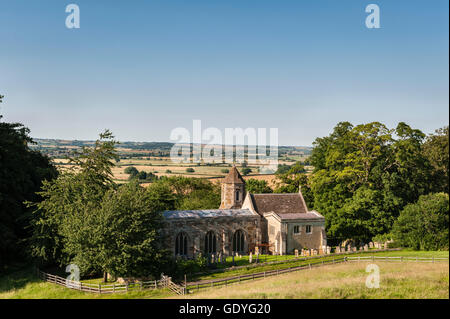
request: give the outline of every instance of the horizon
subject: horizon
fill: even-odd
[[[22,0],[0,0],[2,7],[0,14],[0,91],[5,97],[0,109],[4,121],[23,123],[37,139],[95,140],[104,127],[109,127],[119,141],[170,141],[171,130],[178,127],[192,128],[192,119],[201,119],[205,127],[215,127],[222,131],[227,127],[279,128],[279,146],[311,146],[315,138],[329,135],[338,122],[347,121],[355,125],[377,121],[392,129],[400,121],[427,134],[447,125],[449,113],[448,80],[448,1],[434,1],[432,6],[426,1],[376,1],[380,8],[381,29],[369,29],[363,24],[367,16],[365,9],[370,2],[358,0],[343,3],[327,0],[308,3],[286,0],[281,3],[244,1],[215,2],[200,0],[184,3],[178,0],[169,2],[155,1],[135,3],[79,0],[81,25],[79,29],[66,29],[66,3],[55,0],[39,3]]]

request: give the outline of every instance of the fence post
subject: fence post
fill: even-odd
[[[144,289],[143,288],[143,284],[141,280],[140,282],[140,290]]]
[[[126,282],[126,290],[128,293],[128,288],[129,284],[130,283]]]
[[[434,255],[432,258],[432,262],[434,263]]]
[[[115,282],[113,285],[113,293],[115,293]]]
[[[311,264],[310,262],[309,265],[309,269],[312,269]]]
[[[99,292],[101,295],[101,285],[99,282],[98,287]]]
[[[264,278],[266,278],[266,272],[264,270]]]

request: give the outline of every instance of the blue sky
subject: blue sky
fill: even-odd
[[[24,0],[0,0],[0,93],[6,96],[0,110],[4,120],[22,122],[31,129],[31,136],[41,138],[95,139],[104,128],[108,128],[122,141],[168,141],[172,128],[185,127],[192,131],[192,120],[201,119],[203,127],[278,128],[280,145],[311,145],[315,138],[328,135],[339,121],[349,121],[356,124],[379,120],[392,128],[401,120],[428,133],[448,124],[449,108],[448,75],[448,1],[351,1],[221,0],[159,1],[53,0],[34,1]],[[81,29],[65,28],[65,6],[75,2],[81,10]],[[367,29],[364,22],[367,15],[364,8],[371,3],[379,4],[381,12],[381,29]]]

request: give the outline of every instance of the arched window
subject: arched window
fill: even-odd
[[[175,245],[175,255],[186,256],[188,255],[188,248],[187,241],[187,237],[185,233],[179,233],[176,238]]]
[[[205,254],[212,254],[216,253],[216,238],[215,234],[211,231],[209,231],[205,236]]]
[[[236,252],[244,252],[245,237],[243,232],[242,230],[238,230],[234,233],[233,238],[233,251]]]
[[[235,195],[235,199],[236,201],[240,201],[240,194],[239,190],[236,190]]]

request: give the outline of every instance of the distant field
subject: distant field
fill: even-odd
[[[205,299],[234,299],[238,298],[247,299],[253,298],[258,299],[274,298],[291,299],[356,299],[370,299],[374,298],[393,299],[415,298],[434,299],[449,299],[449,262],[431,264],[407,262],[400,263],[376,261],[380,269],[380,289],[369,289],[364,285],[368,274],[365,270],[368,263],[350,263],[333,265],[315,268],[243,283],[220,288],[212,288],[190,294],[186,298]]]
[[[206,178],[212,181],[221,179],[227,174],[221,171],[224,169],[230,169],[230,165],[226,164],[211,166],[203,164],[199,166],[196,164],[173,163],[170,158],[152,157],[140,157],[142,158],[122,159],[117,163],[116,163],[112,170],[115,182],[127,182],[129,175],[124,173],[125,169],[130,166],[133,166],[140,171],[144,171],[148,173],[152,173],[158,176],[174,176],[179,175],[187,177]],[[248,166],[252,171],[248,176],[244,176],[245,179],[252,178],[267,181],[271,187],[275,186],[274,181],[275,175],[259,175],[256,166]],[[63,170],[69,168],[67,159],[61,158],[52,159],[59,169]],[[194,172],[191,173],[185,172],[188,167],[194,168]],[[242,170],[242,167],[238,166],[238,170]],[[143,183],[144,186],[149,183]]]

